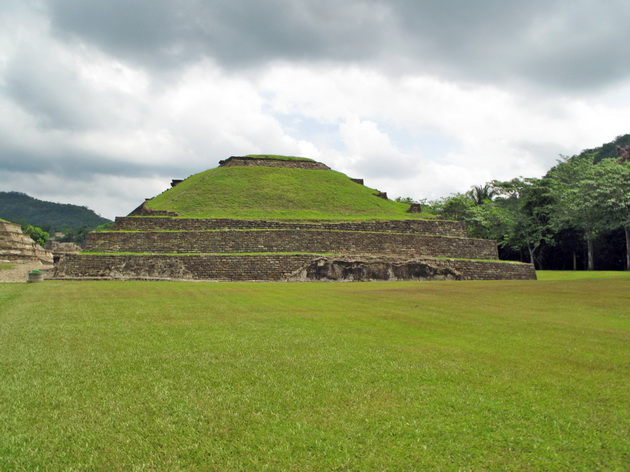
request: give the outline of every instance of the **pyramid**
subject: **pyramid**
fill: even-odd
[[[110,231],[89,233],[83,253],[64,255],[58,263],[55,276],[60,279],[258,281],[324,281],[534,279],[535,271],[531,264],[499,261],[495,241],[467,238],[464,223],[432,218],[405,204],[388,200],[385,194],[311,159],[281,156],[254,155],[229,157],[217,167],[182,180],[174,180],[170,189],[144,202],[126,217],[118,217]]]

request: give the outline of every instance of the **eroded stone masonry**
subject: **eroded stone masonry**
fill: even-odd
[[[64,254],[57,266],[56,277],[63,279],[107,279],[248,281],[325,281],[535,279],[535,271],[531,264],[498,261],[498,253],[495,241],[467,238],[464,223],[438,220],[405,220],[349,222],[306,220],[276,220],[272,221],[225,219],[182,218],[170,213],[153,213],[144,204],[127,217],[119,217],[109,232],[89,233],[83,254]],[[253,165],[281,166],[303,169],[330,169],[323,164],[310,161],[290,161],[233,157],[221,162],[222,166]]]
[[[53,264],[53,257],[51,252],[43,249],[40,245],[36,243],[27,235],[23,234],[20,225],[0,220],[0,261],[4,261],[14,263],[25,263],[38,262],[44,264]]]

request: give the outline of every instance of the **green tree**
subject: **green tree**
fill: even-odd
[[[37,243],[43,247],[45,247],[49,237],[49,233],[41,229],[41,228],[30,225],[23,229],[23,233],[28,235]]]
[[[469,236],[479,238],[496,240],[500,246],[504,246],[506,242],[506,236],[512,217],[501,202],[495,201],[485,198],[480,203],[471,197],[471,192],[454,194],[432,203],[431,208],[434,213],[444,218],[465,222]],[[484,186],[472,188],[484,188],[489,188],[488,183]]]
[[[601,225],[604,230],[615,230],[622,227],[625,233],[626,247],[626,270],[630,270],[630,161],[610,158],[603,160],[592,168],[587,178],[583,183],[591,194],[594,201],[594,206],[602,218]]]
[[[504,219],[507,223],[504,239],[504,245],[518,251],[526,249],[529,255],[530,260],[537,268],[542,269],[543,264],[540,250],[543,244],[551,245],[555,244],[554,235],[550,221],[551,207],[551,198],[547,187],[542,179],[530,178],[516,178],[509,181],[494,181],[490,183],[493,189],[495,197],[493,203],[499,205],[510,214],[509,219]]]
[[[429,203],[432,213],[446,219],[461,221],[467,221],[469,210],[475,205],[473,200],[466,194],[457,193],[449,196]]]
[[[496,189],[490,184],[487,183],[482,186],[473,186],[470,191],[467,192],[467,195],[474,201],[476,205],[481,205],[493,199],[497,194]]]
[[[612,159],[605,159],[595,166],[593,156],[588,154],[566,159],[551,170],[547,175],[554,202],[554,208],[552,217],[557,228],[575,228],[583,234],[587,244],[587,269],[591,270],[595,269],[593,247],[594,239],[603,232],[622,227],[626,230],[626,245],[630,248],[630,200],[630,176],[627,163],[619,163]]]

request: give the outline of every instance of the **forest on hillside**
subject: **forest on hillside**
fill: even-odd
[[[541,178],[515,178],[509,181],[493,181],[474,187],[466,193],[454,194],[436,201],[424,202],[428,211],[444,218],[467,222],[469,236],[497,240],[502,259],[534,262],[537,269],[575,270],[630,270],[630,133],[598,148],[585,150],[576,156],[564,157]]]
[[[40,200],[19,192],[0,192],[0,218],[22,225],[23,229],[30,227],[42,230],[47,233],[61,232],[65,234],[68,241],[80,242],[84,238],[87,231],[112,222],[98,215],[87,207],[70,204],[63,204]]]

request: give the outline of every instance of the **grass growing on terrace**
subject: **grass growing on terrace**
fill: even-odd
[[[348,177],[338,172],[325,170],[311,170],[265,167],[244,167],[238,166],[212,169],[192,176],[170,189],[147,202],[148,208],[175,212],[184,217],[263,219],[318,219],[351,220],[428,218],[432,215],[406,213],[409,205],[379,198],[374,195],[377,191],[354,182]]]
[[[0,285],[0,470],[548,470],[625,470],[629,460],[630,396],[628,272],[615,277],[540,281],[309,284],[220,284],[141,282],[55,282]]]

